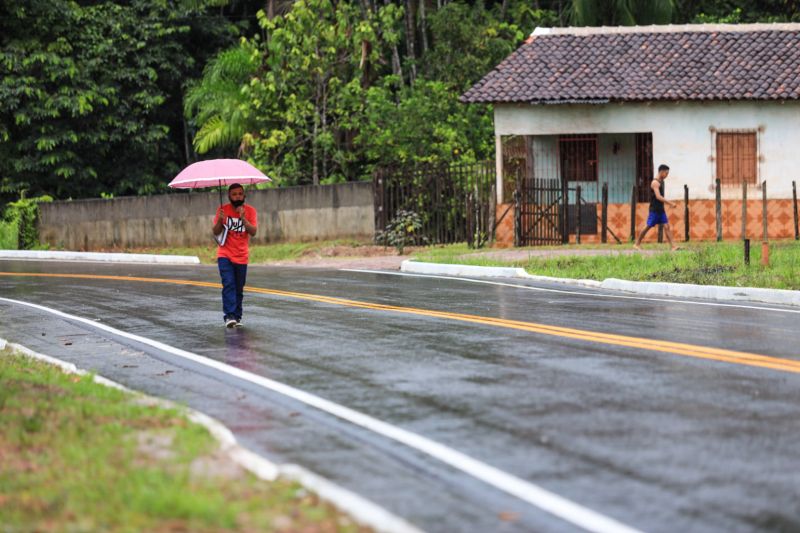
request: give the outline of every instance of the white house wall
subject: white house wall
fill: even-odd
[[[718,102],[698,103],[681,102],[677,103],[629,103],[598,105],[495,105],[495,134],[500,135],[548,135],[590,133],[624,133],[651,132],[653,139],[653,164],[667,163],[672,169],[666,184],[666,197],[683,198],[683,185],[688,184],[692,199],[710,199],[715,197],[714,183],[716,168],[713,150],[713,130],[758,130],[759,182],[766,180],[769,198],[792,198],[792,180],[800,180],[800,102]],[[723,187],[722,198],[737,198],[742,194],[739,187]]]

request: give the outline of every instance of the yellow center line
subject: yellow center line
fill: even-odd
[[[348,307],[414,315],[525,331],[535,333],[609,345],[628,347],[737,364],[766,368],[796,373],[800,373],[800,360],[796,360],[717,348],[667,341],[570,328],[537,323],[474,315],[374,303],[313,294],[245,286],[245,291],[249,292]],[[78,279],[157,283],[214,288],[222,288],[220,283],[173,279],[103,275],[75,274],[0,272],[0,276],[17,277],[66,278]]]

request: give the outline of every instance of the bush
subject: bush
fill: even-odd
[[[397,212],[396,216],[388,223],[385,230],[378,233],[376,237],[377,242],[393,246],[397,249],[399,255],[403,254],[405,246],[416,244],[425,244],[428,239],[424,236],[419,234],[423,224],[420,215],[412,211],[402,210]]]
[[[49,202],[53,199],[48,196],[27,199],[23,198],[17,201],[7,204],[0,225],[0,249],[31,249],[39,246],[38,227],[39,204],[43,202]]]

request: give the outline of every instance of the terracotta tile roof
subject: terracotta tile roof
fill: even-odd
[[[800,100],[800,24],[767,25],[760,25],[694,27],[611,28],[537,30],[528,41],[459,98],[462,102],[525,103],[602,103],[611,101],[744,100]]]

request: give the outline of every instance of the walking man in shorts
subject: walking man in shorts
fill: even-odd
[[[257,233],[257,214],[255,208],[245,204],[245,194],[243,186],[239,184],[229,186],[228,195],[230,203],[220,206],[215,217],[212,230],[219,244],[217,258],[222,285],[223,319],[227,328],[242,327],[242,312],[243,290],[245,286],[249,256],[249,238]]]
[[[669,173],[669,167],[662,163],[658,168],[658,173],[655,179],[652,180],[650,187],[650,203],[648,219],[645,227],[636,240],[633,248],[640,250],[640,246],[642,241],[650,229],[656,225],[663,225],[665,234],[673,252],[679,248],[674,244],[670,225],[665,211],[664,204],[667,204],[674,208],[677,205],[673,202],[669,201],[664,198],[664,181],[667,177]]]

